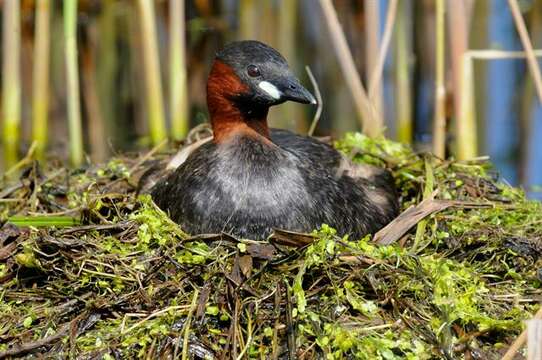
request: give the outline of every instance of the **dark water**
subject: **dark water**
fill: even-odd
[[[531,191],[531,187],[542,184],[542,107],[539,101],[535,99],[529,126],[531,131],[527,131],[524,138],[520,138],[520,114],[519,110],[522,92],[517,89],[523,89],[521,85],[529,74],[525,60],[498,60],[488,62],[486,91],[487,91],[485,127],[486,139],[483,149],[492,159],[504,178],[512,184],[518,184],[519,178],[519,149],[524,141],[528,141],[526,158],[525,181],[524,186],[532,197],[542,199],[542,192]],[[522,50],[521,43],[516,32],[512,16],[505,0],[490,0],[491,10],[488,27],[489,42],[493,48],[498,48],[506,50]]]

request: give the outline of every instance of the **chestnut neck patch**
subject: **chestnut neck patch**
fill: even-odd
[[[269,139],[269,129],[267,123],[268,106],[256,106],[250,102],[250,94],[251,90],[235,73],[234,69],[220,60],[215,60],[208,78],[207,87],[207,102],[214,134],[214,141],[218,143],[222,142],[235,135],[242,134]]]

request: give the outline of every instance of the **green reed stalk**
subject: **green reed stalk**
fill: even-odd
[[[74,217],[66,216],[58,216],[38,215],[36,216],[15,216],[8,218],[8,223],[20,227],[30,227],[28,226],[37,227],[69,227],[74,226],[80,224],[80,220]]]
[[[2,106],[3,112],[3,132],[4,158],[6,168],[13,166],[17,161],[20,136],[21,108],[21,85],[20,62],[20,5],[19,0],[5,0],[3,12],[3,65],[2,63],[3,81],[2,88],[3,102]]]
[[[32,124],[32,138],[36,145],[36,157],[43,160],[45,148],[48,140],[48,120],[49,98],[48,94],[49,90],[50,36],[50,0],[36,0],[36,18],[34,39],[35,38],[33,66],[33,75]]]
[[[144,73],[146,80],[146,84],[149,119],[149,126],[152,144],[157,145],[167,137],[165,125],[163,103],[162,88],[159,59],[159,51],[157,41],[153,0],[138,0],[140,14],[141,28],[141,35],[143,46]]]
[[[446,103],[445,75],[445,44],[446,40],[445,35],[445,5],[444,0],[436,0],[436,24],[435,65],[435,109],[433,127],[433,153],[438,157],[443,159],[445,156],[446,121],[445,109]]]
[[[396,92],[396,115],[397,137],[398,141],[405,143],[412,143],[412,103],[410,71],[409,59],[411,51],[411,42],[409,36],[407,2],[402,1],[398,3],[398,8],[395,39],[395,49],[396,47],[395,62]]]
[[[185,137],[189,128],[189,122],[187,90],[186,55],[185,32],[185,0],[170,0],[170,21],[169,25],[170,39],[169,59],[170,71],[170,97],[171,135],[175,140],[179,140]]]
[[[77,45],[77,0],[64,0],[64,25],[65,47],[66,76],[67,82],[67,103],[70,149],[69,155],[71,164],[75,166],[80,166],[83,161],[83,146],[80,99],[79,88],[78,60]]]

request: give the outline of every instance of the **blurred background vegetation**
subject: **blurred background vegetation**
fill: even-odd
[[[463,159],[489,154],[506,181],[524,186],[533,197],[540,197],[539,186],[542,182],[542,93],[539,76],[542,54],[540,50],[530,51],[531,63],[526,60],[525,46],[542,50],[542,0],[118,0],[1,0],[1,103],[0,175],[28,156],[40,158],[59,157],[76,165],[92,161],[104,161],[116,153],[150,148],[168,138],[182,140],[190,128],[207,120],[205,97],[206,78],[215,52],[227,42],[242,39],[258,39],[278,49],[307,86],[312,89],[304,66],[310,66],[322,94],[323,113],[314,134],[339,137],[346,131],[363,130],[373,136],[383,133],[390,138],[413,144],[416,148]],[[296,104],[286,104],[271,110],[271,125],[305,133],[310,126],[315,108]],[[522,24],[528,32],[521,38]]]

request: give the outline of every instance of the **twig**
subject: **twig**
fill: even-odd
[[[192,317],[195,310],[197,306],[197,301],[199,293],[200,292],[196,289],[195,289],[190,307],[185,324],[183,342],[182,356],[182,360],[187,360],[188,358],[189,337]]]
[[[359,120],[363,130],[369,135],[373,137],[379,135],[382,129],[377,124],[381,123],[378,118],[375,107],[371,103],[361,81],[352,56],[331,0],[320,0],[320,4],[332,39],[332,43],[335,49],[343,75],[352,95]]]
[[[238,298],[238,292],[235,292],[231,286],[230,287],[231,291],[234,297],[234,301],[235,303],[234,307],[233,316],[230,333],[231,333],[231,340],[230,338],[231,344],[231,358],[237,358],[238,336],[238,330],[237,332],[239,317],[239,312],[240,302]]]
[[[168,141],[169,140],[165,139],[159,143],[155,146],[142,157],[129,169],[128,173],[131,174],[140,166],[146,161],[149,159],[158,151],[165,145],[166,145]]]
[[[317,109],[307,135],[312,136],[315,130],[321,116],[323,108],[323,102],[320,90],[315,78],[309,66],[306,66],[305,69],[308,75],[313,87],[317,101]]]
[[[241,360],[248,349],[249,348],[252,341],[253,332],[252,327],[252,319],[248,311],[249,310],[246,310],[247,322],[247,327],[248,337],[245,345],[240,353],[236,359],[237,360]],[[254,315],[257,316],[257,314]]]
[[[27,153],[24,158],[19,161],[4,173],[4,176],[9,178],[12,175],[16,172],[21,168],[32,162],[32,159],[34,155],[34,153],[37,147],[37,142],[34,141],[31,145]]]
[[[275,293],[274,306],[274,311],[275,321],[273,331],[272,346],[272,350],[271,359],[277,360],[279,355],[278,351],[279,349],[278,333],[280,322],[280,312],[281,290],[281,284],[280,282],[276,284],[277,288]]]
[[[295,353],[296,346],[295,335],[295,328],[293,322],[292,310],[291,297],[291,293],[288,282],[285,279],[286,299],[286,311],[287,333],[288,359],[292,360],[296,358]]]
[[[522,44],[527,55],[527,60],[531,74],[533,78],[539,99],[542,104],[542,76],[534,54],[533,47],[523,18],[521,14],[517,0],[507,0],[512,13],[515,22],[516,28],[519,34]]]
[[[524,344],[527,339],[527,330],[524,330],[510,346],[505,354],[502,358],[501,360],[512,360],[515,356],[518,351],[522,348]],[[542,306],[537,312],[532,319],[542,319]]]
[[[14,357],[25,354],[33,350],[54,342],[58,340],[66,335],[70,327],[70,323],[66,323],[61,327],[59,331],[52,335],[39,340],[23,344],[19,346],[0,352],[0,360],[8,357]]]
[[[121,335],[127,334],[143,324],[147,321],[155,317],[162,315],[162,314],[172,310],[185,310],[189,308],[189,307],[185,305],[181,305],[179,306],[171,306],[155,312],[151,314],[129,328],[125,330],[121,330]]]

